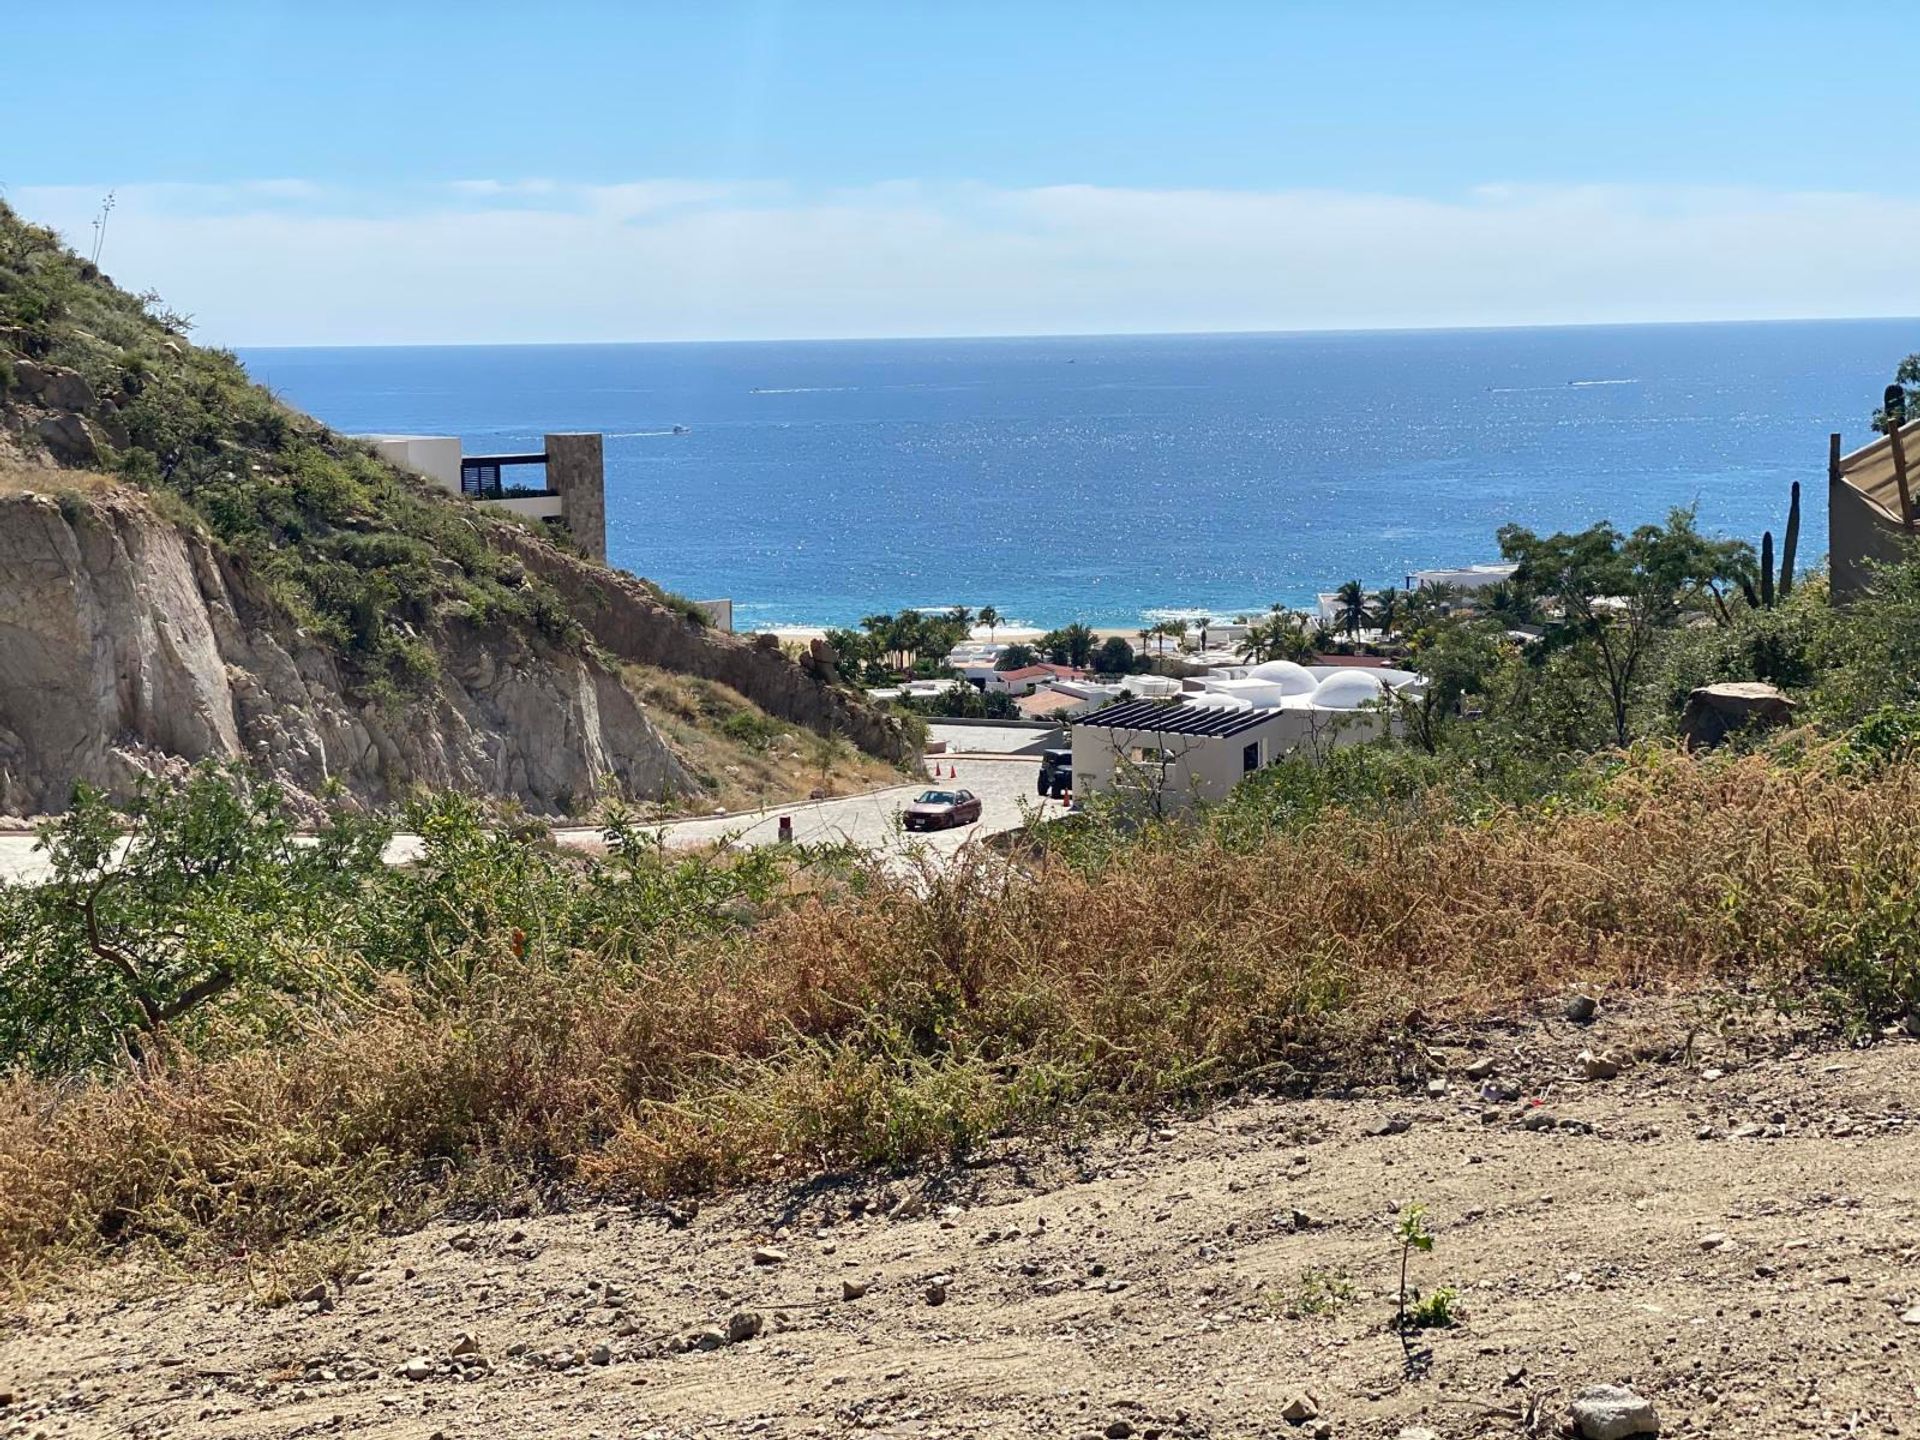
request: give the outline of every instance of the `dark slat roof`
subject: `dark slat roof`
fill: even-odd
[[[1074,725],[1132,729],[1162,734],[1183,734],[1226,737],[1257,727],[1280,712],[1270,709],[1234,710],[1197,707],[1183,703],[1170,704],[1153,700],[1134,700],[1113,705],[1074,720]]]

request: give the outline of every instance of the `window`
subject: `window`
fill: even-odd
[[[1259,769],[1259,741],[1254,741],[1245,745],[1243,749],[1243,773],[1249,773]]]

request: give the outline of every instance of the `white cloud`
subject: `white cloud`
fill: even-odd
[[[1080,185],[1028,188],[900,183],[803,195],[785,187],[674,179],[591,186],[554,181],[477,179],[433,186],[353,190],[294,181],[121,187],[102,261],[119,278],[198,316],[202,337],[228,344],[586,340],[1288,329],[1920,313],[1920,283],[1906,251],[1920,220],[1920,202],[1888,196],[1620,186],[1482,186],[1451,199],[1330,191],[1143,190]],[[100,188],[18,188],[7,198],[27,216],[88,238]]]

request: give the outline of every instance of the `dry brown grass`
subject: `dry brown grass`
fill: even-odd
[[[126,487],[113,476],[95,471],[68,469],[25,461],[0,454],[0,495],[33,493],[55,496],[72,494],[91,495],[125,493]]]
[[[238,1254],[321,1233],[404,1223],[424,1204],[538,1184],[646,1196],[829,1168],[937,1159],[1006,1129],[1083,1121],[1260,1082],[1296,1087],[1400,1075],[1431,1028],[1510,1011],[1571,984],[1770,989],[1786,1004],[1835,996],[1838,1011],[1878,1012],[1913,1000],[1915,875],[1920,873],[1920,773],[1902,766],[1868,779],[1750,759],[1705,765],[1666,753],[1638,756],[1580,809],[1457,823],[1437,810],[1382,820],[1339,815],[1241,851],[1183,832],[1151,836],[1091,874],[1057,863],[1026,879],[980,868],[805,897],[745,935],[704,940],[637,974],[583,954],[540,968],[484,943],[479,977],[457,1003],[429,1003],[401,981],[291,1043],[117,1081],[13,1082],[0,1091],[0,1268],[24,1275],[57,1256],[141,1236],[193,1254]]]
[[[695,797],[678,797],[682,811],[704,812],[717,808],[744,810],[806,799],[814,787],[824,785],[829,794],[851,794],[904,782],[901,770],[848,744],[834,747],[823,772],[819,742],[810,731],[772,718],[739,692],[713,681],[647,666],[627,665],[623,671],[650,718],[689,767],[708,787]]]

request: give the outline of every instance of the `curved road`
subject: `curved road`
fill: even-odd
[[[1036,732],[947,730],[942,738],[978,745],[983,750],[930,758],[940,768],[939,788],[969,788],[984,801],[982,821],[964,828],[908,836],[897,824],[901,809],[934,781],[912,783],[828,800],[788,804],[757,811],[675,821],[656,828],[670,846],[692,846],[726,840],[749,847],[776,842],[780,815],[792,817],[795,841],[810,844],[850,843],[878,854],[904,858],[913,850],[950,857],[975,839],[1020,826],[1024,808],[1042,807],[1049,816],[1063,812],[1060,802],[1041,802],[1035,793],[1037,758],[985,751],[1036,738]],[[0,834],[0,881],[38,883],[48,878],[48,867],[31,834]],[[419,837],[403,833],[395,837],[385,854],[389,863],[403,863],[419,856]],[[595,827],[569,827],[555,830],[557,843],[581,847],[598,845],[601,832]],[[950,765],[957,775],[946,777]]]

